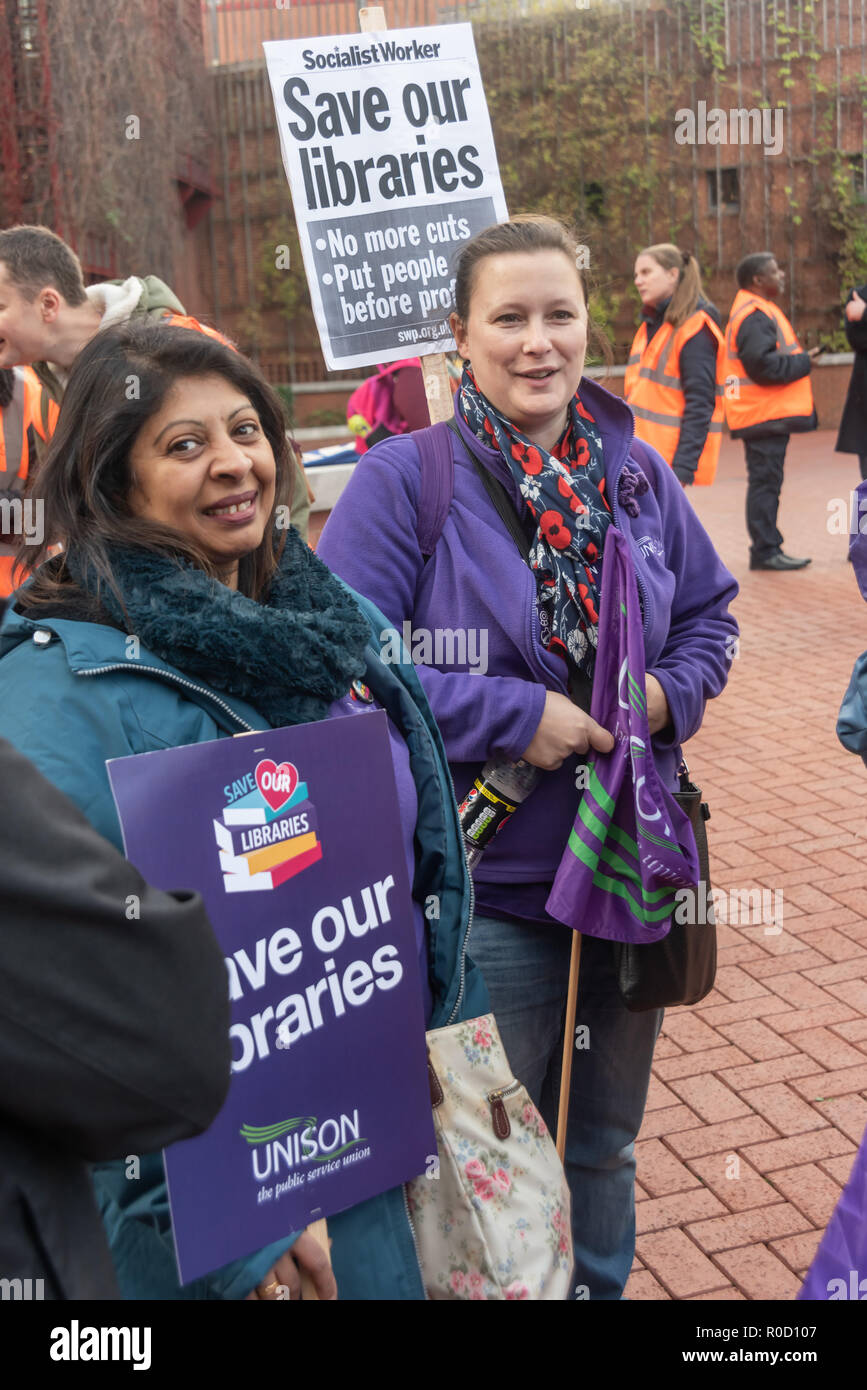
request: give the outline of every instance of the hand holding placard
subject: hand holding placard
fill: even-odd
[[[248,1294],[245,1301],[292,1301],[301,1299],[309,1301],[336,1301],[339,1295],[331,1264],[326,1222],[322,1220],[314,1223],[301,1234],[289,1251],[278,1259],[257,1287]]]

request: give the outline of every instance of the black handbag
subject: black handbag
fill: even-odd
[[[710,817],[709,807],[701,798],[701,790],[691,781],[686,763],[679,768],[680,787],[673,797],[689,817],[695,837],[701,881],[692,889],[679,890],[670,930],[665,939],[649,944],[615,943],[615,962],[621,996],[627,1009],[634,1012],[697,1003],[711,991],[715,980],[717,957],[716,927],[710,890],[706,822]]]

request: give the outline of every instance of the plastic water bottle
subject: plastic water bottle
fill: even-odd
[[[492,759],[487,762],[458,807],[458,811],[467,857],[468,867],[473,870],[487,847],[522,803],[536,787],[542,775],[541,769],[523,760],[516,762]]]

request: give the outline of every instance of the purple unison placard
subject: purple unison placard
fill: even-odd
[[[425,1029],[413,914],[385,713],[370,713],[112,760],[108,768],[129,858],[151,883],[168,890],[200,890],[226,959],[232,1011],[233,1074],[228,1099],[207,1133],[164,1150],[179,1277],[183,1284],[303,1227],[419,1175],[435,1146],[426,1063]]]

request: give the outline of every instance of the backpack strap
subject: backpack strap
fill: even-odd
[[[434,552],[450,509],[454,490],[454,464],[450,431],[447,423],[441,422],[427,428],[411,432],[420,457],[420,488],[416,532],[422,556],[426,562]]]
[[[448,424],[469,457],[493,504],[523,559],[529,563],[530,537],[524,527],[504,485],[492,475],[472,446],[464,439],[453,419]]]

